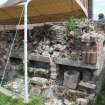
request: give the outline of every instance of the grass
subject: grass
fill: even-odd
[[[31,100],[29,104],[25,104],[21,101],[23,100],[17,99],[13,99],[10,97],[6,96],[1,93],[0,94],[0,105],[44,105],[44,100],[42,98],[38,97],[35,98]]]
[[[104,84],[100,93],[97,100],[97,104],[95,105],[105,105],[105,84]]]
[[[29,104],[24,104],[22,100],[20,99],[13,99],[10,97],[6,96],[1,93],[0,94],[0,105],[44,105],[44,101],[41,97],[37,97],[32,99],[31,100]],[[105,105],[105,84],[104,84],[100,93],[97,100],[97,104],[95,105]]]

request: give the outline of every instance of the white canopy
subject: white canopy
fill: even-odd
[[[17,5],[26,1],[27,0],[0,0],[0,8],[3,8],[12,6]]]
[[[88,13],[87,12],[86,8],[83,5],[80,0],[30,0],[30,2],[28,8],[28,16],[31,24],[32,23],[47,22],[62,21],[66,20],[72,16],[79,18],[84,17],[86,17]],[[20,16],[22,10],[22,6],[15,6],[21,3],[27,1],[25,0],[0,0],[1,1],[2,1],[1,5],[0,6],[0,24],[17,24],[18,19]],[[11,6],[13,7],[10,7]]]

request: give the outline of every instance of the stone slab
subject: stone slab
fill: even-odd
[[[93,70],[97,70],[99,68],[95,65],[90,65],[84,64],[80,61],[75,61],[71,60],[68,58],[62,58],[58,57],[60,58],[54,58],[54,62],[57,64],[69,66],[76,67],[89,69]]]
[[[21,54],[22,53],[17,54],[19,53],[12,53],[10,57],[10,58],[21,59],[21,61],[24,57],[23,58],[23,53]]]
[[[48,84],[48,80],[44,78],[37,77],[33,77],[30,81],[31,83],[39,86],[43,86],[47,84]]]
[[[79,90],[84,91],[91,92],[89,93],[95,92],[96,88],[96,86],[97,85],[86,82],[81,81],[78,85]]]
[[[32,61],[36,61],[41,62],[50,63],[50,58],[48,57],[43,56],[39,55],[29,55],[28,58],[28,60]],[[24,57],[23,54],[18,53],[20,54],[17,53],[12,53],[10,57],[10,58],[21,59],[21,60],[25,58]]]
[[[41,62],[50,63],[50,58],[48,57],[43,56],[39,55],[29,55],[28,59],[32,61],[37,61]]]

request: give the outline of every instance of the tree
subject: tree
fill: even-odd
[[[98,19],[101,20],[105,19],[105,17],[103,13],[101,13],[98,15]]]

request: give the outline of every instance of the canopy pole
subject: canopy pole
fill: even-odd
[[[24,69],[25,73],[24,71],[25,84],[25,88],[24,93],[25,91],[24,98],[24,102],[27,103],[29,102],[29,98],[28,89],[28,61],[27,57],[28,59],[27,55],[28,57],[27,43],[27,35],[28,31],[27,33],[28,27],[28,18],[27,20],[28,16],[28,1],[27,1],[24,6],[25,10],[24,8]]]

